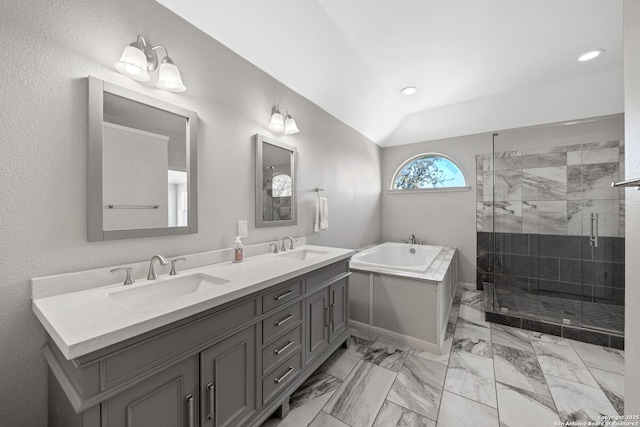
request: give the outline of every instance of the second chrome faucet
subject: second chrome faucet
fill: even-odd
[[[151,259],[147,279],[150,280],[154,280],[158,279],[158,276],[156,268],[156,261],[160,262],[161,265],[164,266],[168,264],[168,262],[163,256],[159,255],[154,255]]]

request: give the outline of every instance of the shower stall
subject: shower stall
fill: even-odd
[[[493,152],[477,155],[477,286],[484,290],[487,319],[494,322],[607,346],[624,348],[624,188],[613,188],[611,183],[624,180],[624,131],[622,114],[601,118],[505,131],[493,135]]]

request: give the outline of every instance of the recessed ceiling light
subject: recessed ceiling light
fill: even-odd
[[[416,93],[417,92],[417,88],[413,86],[403,88],[400,92],[404,95],[412,95]]]
[[[603,49],[598,49],[596,50],[590,51],[585,53],[578,58],[578,60],[582,62],[591,60],[603,54],[604,54],[605,50]]]

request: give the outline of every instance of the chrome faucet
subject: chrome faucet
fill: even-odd
[[[409,239],[409,243],[410,243],[415,245],[417,240],[415,235],[414,234],[410,234]]]
[[[273,253],[277,254],[278,252],[278,247],[277,243],[270,243],[269,246],[269,251],[271,250],[271,246],[275,247],[274,248]]]
[[[294,248],[293,242],[297,240],[289,236],[285,236],[282,241],[281,251],[286,251],[285,243],[286,239],[289,239],[291,243],[289,249],[291,250],[295,249]]]
[[[147,279],[150,280],[154,280],[158,279],[158,275],[156,270],[156,266],[155,261],[159,261],[162,266],[164,266],[168,264],[168,262],[163,256],[159,255],[154,255],[151,259]]]

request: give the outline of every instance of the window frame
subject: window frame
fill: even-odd
[[[441,153],[433,152],[428,152],[422,153],[413,156],[401,163],[399,167],[395,171],[392,176],[388,192],[390,194],[403,194],[418,193],[441,192],[459,192],[470,191],[471,187],[464,171],[458,162],[449,156]],[[445,187],[427,188],[405,189],[395,189],[395,183],[399,173],[408,165],[415,160],[422,158],[427,158],[429,157],[440,157],[454,164],[458,169],[462,175],[465,185],[463,186],[453,186]]]

